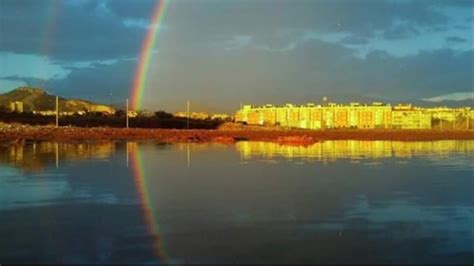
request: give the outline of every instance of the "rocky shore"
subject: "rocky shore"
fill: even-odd
[[[465,140],[470,139],[474,140],[474,131],[407,130],[351,130],[347,129],[314,131],[304,130],[267,130],[248,129],[192,130],[150,129],[133,128],[129,129],[119,128],[91,128],[63,127],[57,128],[50,126],[33,126],[13,124],[0,124],[0,141],[9,142],[37,140],[54,141],[112,140],[133,140],[146,139],[164,142],[207,142],[211,141],[229,143],[246,140],[259,141],[270,141],[285,144],[296,144],[306,145],[325,140],[341,140],[345,139],[358,140],[385,140],[408,141],[424,141],[461,139]]]

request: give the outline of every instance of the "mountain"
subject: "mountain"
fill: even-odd
[[[55,110],[56,102],[56,96],[47,93],[44,89],[31,87],[20,87],[9,92],[0,95],[0,106],[9,109],[11,101],[12,102],[18,101],[23,103],[23,110],[27,112],[30,111],[46,111]],[[114,113],[115,109],[106,105],[98,104],[83,100],[69,99],[59,97],[59,108],[61,112],[76,112],[81,111],[104,112]]]
[[[452,101],[454,100],[446,100],[438,102],[425,101],[423,100],[417,101],[417,104],[421,106],[428,107],[435,107],[444,106],[452,108],[467,107],[474,107],[474,100],[470,99],[465,99],[467,100]]]
[[[394,106],[398,104],[402,104],[409,103],[415,106],[428,108],[433,107],[448,107],[453,108],[470,107],[474,107],[474,100],[471,99],[455,101],[453,100],[446,100],[437,102],[422,100],[424,99],[415,99],[411,98],[391,100],[384,99],[380,97],[375,97],[363,95],[347,93],[345,94],[333,94],[328,94],[328,102],[342,103],[357,102],[364,104],[371,104],[374,102],[380,102]],[[322,99],[323,95],[319,97],[316,97],[316,99]],[[317,103],[321,103],[321,100],[318,100]]]

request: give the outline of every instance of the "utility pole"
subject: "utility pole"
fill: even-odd
[[[60,127],[59,126],[59,99],[57,95],[56,97],[56,128]]]
[[[187,102],[187,128],[189,131],[189,127],[190,111],[190,103],[188,99]]]
[[[88,100],[89,100],[88,105],[87,113],[88,121],[87,126],[89,129],[89,127],[91,123],[92,106],[91,98],[89,95]]]
[[[127,97],[126,102],[126,127],[128,130],[129,126],[129,100]]]

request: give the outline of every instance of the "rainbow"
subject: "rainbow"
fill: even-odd
[[[60,0],[52,0],[46,11],[45,15],[46,19],[46,22],[43,28],[45,29],[41,37],[41,46],[40,51],[42,55],[47,55],[51,52],[54,41],[54,36],[56,32],[56,28],[57,20],[59,10]]]
[[[153,10],[151,24],[143,42],[138,63],[135,73],[133,83],[131,94],[131,108],[136,110],[141,107],[141,102],[143,97],[144,89],[147,80],[147,76],[148,70],[152,56],[154,47],[161,27],[161,23],[165,15],[165,11],[167,6],[168,0],[158,0]]]
[[[51,0],[49,5],[45,11],[44,17],[46,18],[44,26],[42,27],[44,30],[41,35],[39,53],[44,56],[48,56],[52,53],[56,32],[57,21],[59,10],[60,4],[60,0]],[[45,69],[42,68],[37,71],[46,76]],[[47,79],[42,83],[41,87],[46,87]]]
[[[127,146],[131,145],[130,153],[131,165],[132,168],[134,181],[140,201],[144,219],[147,227],[148,233],[154,238],[153,249],[160,262],[165,262],[168,257],[165,251],[156,215],[155,216],[154,210],[147,188],[146,180],[146,175],[144,171],[143,162],[142,156],[139,148],[136,143],[131,143],[127,142]]]

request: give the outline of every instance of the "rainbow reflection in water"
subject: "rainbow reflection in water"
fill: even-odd
[[[143,163],[142,155],[137,143],[131,142],[127,142],[127,153],[130,152],[130,159],[133,176],[135,185],[139,198],[142,210],[143,215],[149,234],[154,237],[154,242],[153,247],[155,254],[162,263],[168,259],[168,255],[166,254],[154,208],[149,195],[147,188],[147,177]]]

